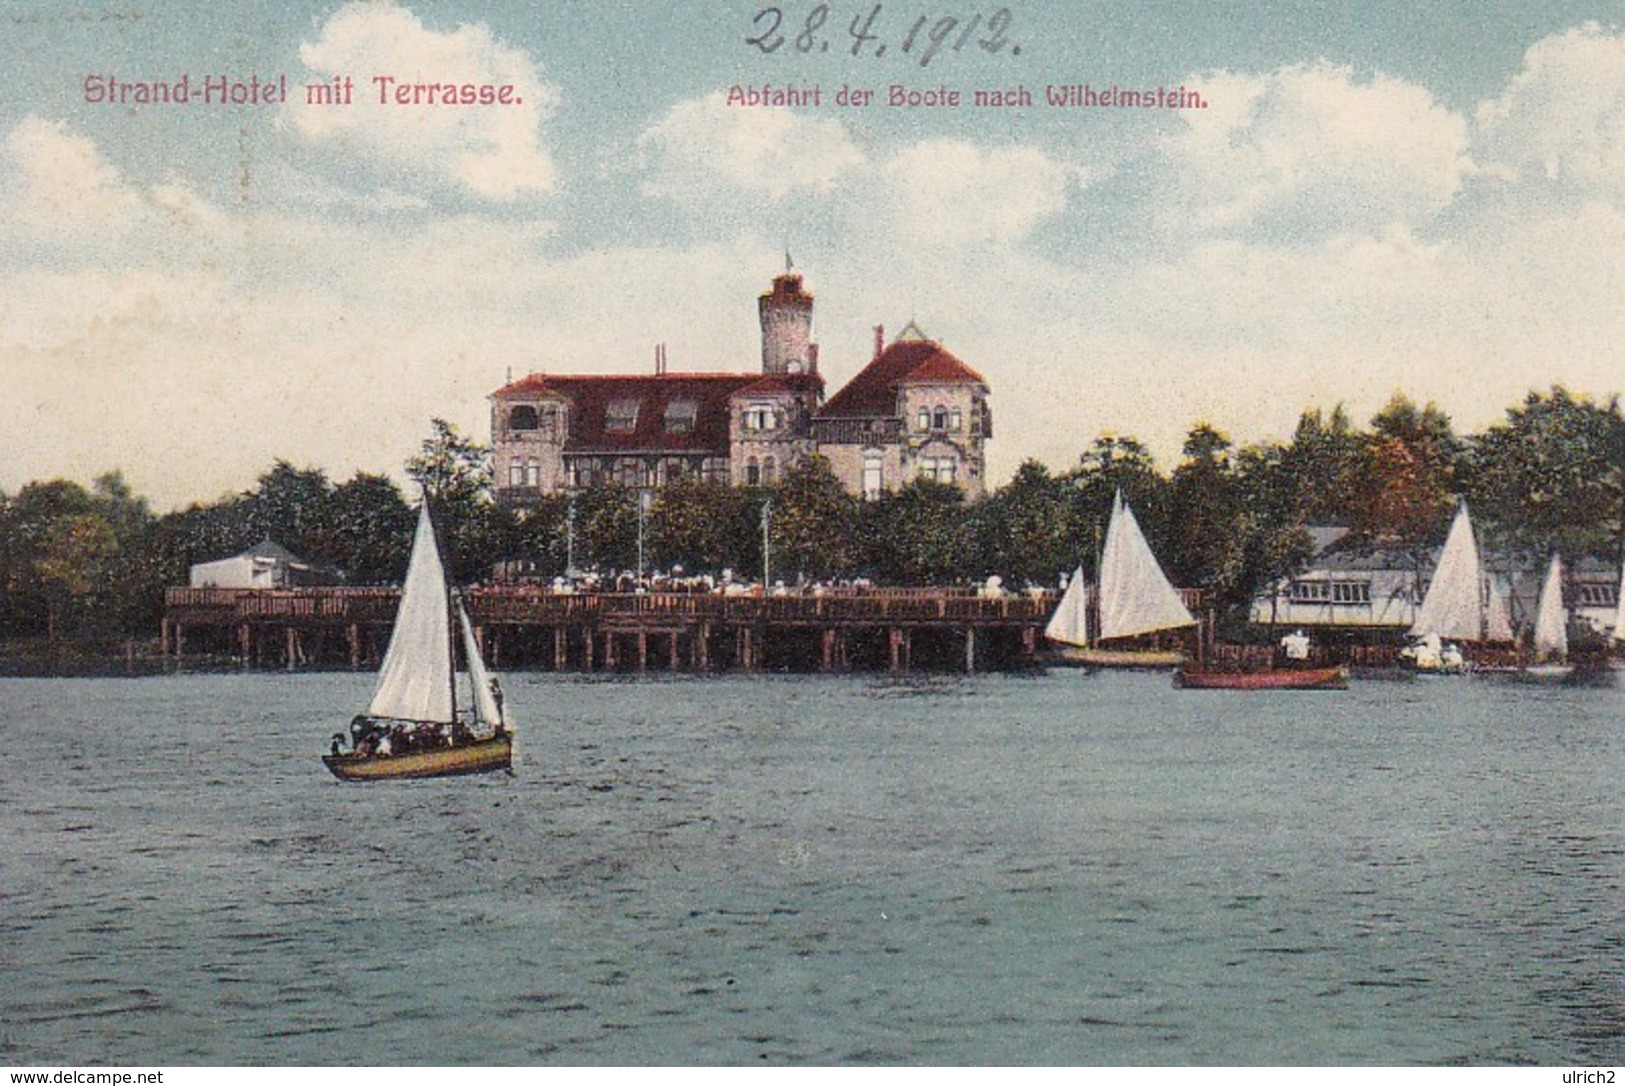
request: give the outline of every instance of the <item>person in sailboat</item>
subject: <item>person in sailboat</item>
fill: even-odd
[[[489,682],[489,686],[496,710],[497,720],[493,722],[498,731],[503,729],[505,720],[504,703],[504,695],[498,677],[492,676]]]

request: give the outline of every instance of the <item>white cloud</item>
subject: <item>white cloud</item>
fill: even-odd
[[[70,131],[65,123],[29,116],[22,119],[9,134],[4,142],[13,183],[5,198],[10,218],[31,228],[55,234],[84,234],[123,229],[131,225],[143,205],[140,195],[124,181],[91,140]]]
[[[1451,204],[1471,170],[1465,119],[1436,103],[1424,88],[1380,74],[1362,82],[1347,68],[1321,63],[1287,67],[1262,77],[1219,72],[1195,80],[1210,103],[1209,109],[1180,112],[1184,128],[1164,141],[1158,218],[1165,229],[1312,243],[1334,233],[1377,232],[1393,224],[1416,224]]]
[[[1500,96],[1481,105],[1476,113],[1475,151],[1497,178],[1619,198],[1625,195],[1625,35],[1607,33],[1593,22],[1543,40],[1527,50],[1522,69]]]
[[[839,122],[786,108],[728,106],[725,93],[718,91],[703,98],[680,102],[637,138],[637,146],[644,175],[644,192],[691,205],[748,196],[780,201],[794,194],[830,192],[847,174],[863,165],[864,157]]]
[[[387,187],[449,190],[491,202],[510,202],[548,193],[556,182],[556,168],[541,138],[541,128],[557,104],[557,90],[545,83],[529,53],[500,42],[483,24],[465,25],[447,33],[429,30],[414,13],[389,3],[352,3],[340,8],[323,25],[316,40],[301,45],[299,53],[308,75],[295,83],[326,83],[349,76],[353,81],[352,105],[309,104],[302,94],[291,93],[281,118],[294,134],[347,168],[373,171]],[[381,104],[377,76],[396,80],[383,90],[420,83],[513,87],[518,105]]]
[[[917,244],[954,246],[969,243],[1005,244],[1022,241],[1038,222],[1064,208],[1068,182],[1077,171],[1051,159],[1036,148],[1019,146],[985,149],[964,141],[937,140],[917,143],[898,152],[880,167],[886,202],[898,211],[907,239]]]

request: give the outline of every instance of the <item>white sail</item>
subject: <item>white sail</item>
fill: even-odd
[[[1560,556],[1554,555],[1547,571],[1538,599],[1533,640],[1533,649],[1538,659],[1561,658],[1567,653],[1566,617],[1561,594],[1562,570]]]
[[[1087,646],[1087,632],[1086,625],[1088,592],[1080,565],[1071,577],[1055,611],[1045,629],[1045,636],[1052,641],[1079,646]]]
[[[1410,631],[1412,636],[1422,638],[1432,635],[1458,641],[1509,641],[1513,636],[1504,595],[1484,569],[1467,505],[1463,502],[1457,510],[1429,586]]]
[[[1622,563],[1621,580],[1617,607],[1611,637],[1617,641],[1625,641],[1625,564]]]
[[[466,610],[460,598],[457,604],[458,619],[472,688],[472,703],[474,707],[476,723],[489,728],[502,722],[501,712],[496,702],[492,688],[490,675],[486,668]]]
[[[425,501],[420,513],[407,574],[388,649],[380,669],[378,684],[368,711],[370,716],[408,720],[450,723],[454,717],[450,612],[446,576]]]
[[[1410,634],[1419,638],[1433,634],[1445,639],[1477,641],[1483,636],[1484,590],[1478,551],[1466,504],[1462,503],[1457,510],[1426,594],[1418,610]]]
[[[1101,639],[1115,638],[1192,625],[1196,622],[1167,578],[1146,541],[1131,510],[1119,491],[1116,496],[1102,556],[1099,580]]]

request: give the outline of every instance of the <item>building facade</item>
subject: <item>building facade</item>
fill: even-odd
[[[1440,548],[1432,548],[1419,556],[1393,550],[1341,551],[1335,546],[1346,530],[1332,527],[1311,527],[1315,553],[1307,567],[1291,577],[1282,579],[1253,599],[1249,616],[1254,623],[1327,630],[1334,629],[1402,632],[1412,627],[1438,561]],[[1571,619],[1598,632],[1611,631],[1619,600],[1619,569],[1592,559],[1582,559],[1569,568],[1565,593]],[[1525,630],[1533,623],[1544,566],[1543,562],[1488,553],[1483,557],[1485,576],[1503,603],[1514,630]]]
[[[737,373],[670,373],[663,348],[656,348],[654,373],[641,375],[558,375],[533,372],[490,395],[494,465],[499,498],[522,505],[547,494],[613,481],[633,488],[656,488],[686,477],[735,485],[772,485],[798,462],[813,454],[823,455],[848,491],[871,499],[921,476],[958,486],[972,499],[985,493],[985,444],[992,434],[986,379],[911,324],[888,346],[878,328],[874,357],[827,403],[812,331],[813,299],[799,275],[787,269],[757,301],[762,340],[760,370]]]

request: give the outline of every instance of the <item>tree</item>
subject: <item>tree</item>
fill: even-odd
[[[381,475],[358,472],[352,479],[333,488],[325,504],[329,519],[322,529],[329,548],[329,558],[343,569],[352,584],[380,584],[397,583],[403,578],[410,553],[414,524],[413,514],[394,482]]]
[[[922,478],[863,506],[860,517],[861,535],[865,542],[866,564],[878,582],[893,584],[949,584],[964,578],[965,507],[963,494],[958,487]]]
[[[661,488],[652,506],[647,530],[656,564],[668,569],[681,565],[688,574],[719,573],[726,568],[742,568],[759,559],[759,533],[750,531],[749,493],[721,483],[686,477]]]
[[[1491,541],[1541,555],[1554,548],[1573,558],[1588,555],[1616,556],[1622,531],[1621,514],[1625,496],[1625,423],[1617,396],[1602,406],[1555,385],[1546,395],[1530,392],[1521,406],[1508,409],[1506,420],[1490,427],[1470,443],[1468,492],[1478,521]]]
[[[1188,434],[1183,447],[1184,458],[1172,475],[1169,489],[1170,519],[1167,532],[1169,543],[1162,560],[1171,578],[1181,585],[1201,588],[1211,606],[1220,607],[1246,604],[1253,593],[1246,577],[1247,540],[1254,526],[1248,522],[1231,456],[1233,446],[1228,436],[1205,423],[1198,423]]]
[[[1088,556],[1090,529],[1077,518],[1078,506],[1071,500],[1073,488],[1070,481],[1053,477],[1046,466],[1034,460],[1023,461],[1011,481],[982,502],[975,520],[984,570],[1001,574],[1013,583],[1056,584],[1060,574],[1068,574]]]
[[[517,535],[517,520],[510,511],[493,500],[493,471],[489,448],[461,435],[455,426],[443,419],[432,419],[433,435],[423,441],[420,453],[408,461],[406,470],[430,503],[454,580],[465,583],[487,577],[497,561],[511,551]]]
[[[771,533],[772,563],[778,570],[797,578],[834,576],[851,572],[857,557],[852,535],[858,512],[856,500],[840,485],[825,458],[815,456],[798,461],[771,491],[772,511]]]
[[[296,469],[288,461],[278,459],[271,470],[259,476],[257,488],[250,493],[247,513],[249,526],[256,538],[250,543],[265,539],[273,540],[307,560],[331,563],[336,558],[328,529],[332,519],[331,503],[333,488],[323,471],[315,468]]]
[[[1351,502],[1351,542],[1411,551],[1419,557],[1421,547],[1438,537],[1455,506],[1456,466],[1462,450],[1446,415],[1432,403],[1421,409],[1406,397],[1397,393],[1372,421],[1372,432],[1365,436],[1363,464]]]
[[[1357,493],[1364,468],[1364,441],[1354,428],[1340,403],[1327,418],[1318,408],[1302,412],[1292,439],[1282,455],[1283,482],[1292,490],[1306,524],[1347,525],[1353,517],[1352,496]]]

